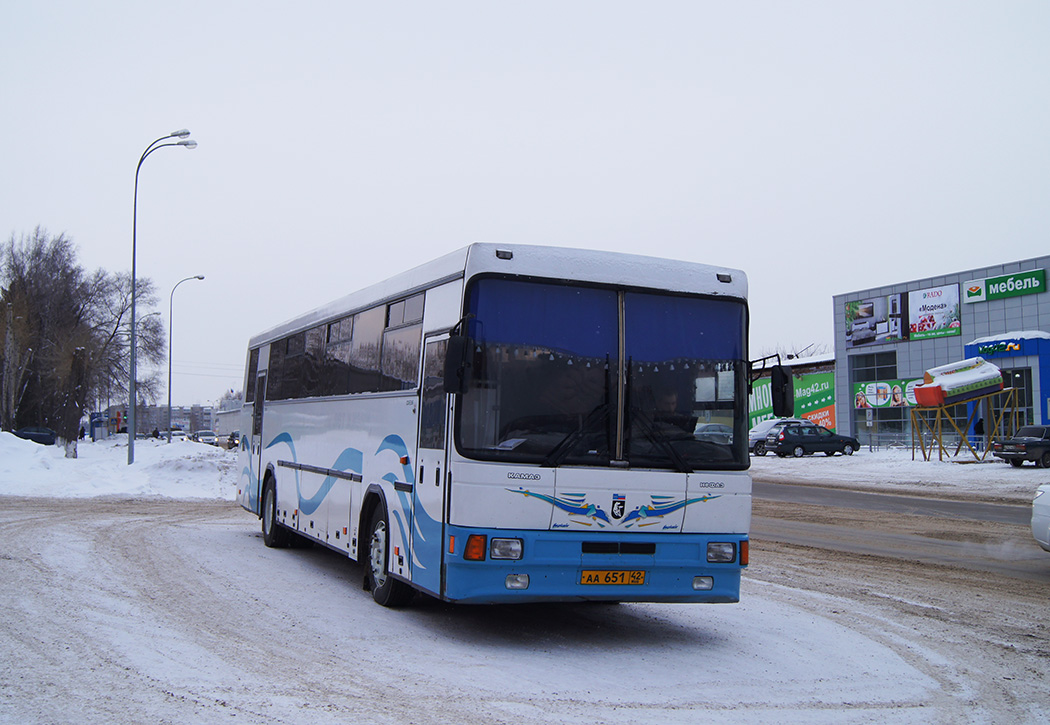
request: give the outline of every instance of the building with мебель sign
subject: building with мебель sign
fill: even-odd
[[[913,390],[928,369],[979,356],[1001,369],[1006,388],[1014,388],[1017,415],[1004,416],[998,435],[1011,435],[1014,425],[1050,423],[1050,295],[1046,286],[1050,255],[839,295],[833,297],[835,328],[835,380],[837,432],[857,436],[862,443],[911,445],[911,408],[917,404]],[[963,429],[973,409],[973,403],[962,403],[948,408],[953,419]],[[997,417],[1008,396],[992,397],[988,424]],[[972,418],[984,417],[984,410]]]

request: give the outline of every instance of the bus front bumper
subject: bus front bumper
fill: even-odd
[[[488,530],[450,527],[447,533],[442,599],[464,603],[484,603],[598,601],[729,603],[739,602],[741,571],[746,566],[747,536],[739,534],[669,534],[620,536],[570,532]],[[520,540],[520,559],[493,559],[494,541]],[[484,537],[483,559],[469,560],[465,555],[478,557],[478,537]],[[710,544],[723,561],[708,562]],[[471,536],[473,549],[467,553]],[[732,561],[727,561],[731,545]]]

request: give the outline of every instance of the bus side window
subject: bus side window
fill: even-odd
[[[245,403],[251,403],[255,401],[255,380],[257,375],[259,358],[259,347],[250,351],[248,367],[245,388]]]
[[[364,393],[380,391],[380,353],[386,317],[386,306],[380,306],[358,313],[354,320],[349,366],[350,370],[349,393]]]

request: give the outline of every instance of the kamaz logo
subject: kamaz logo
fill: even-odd
[[[537,481],[541,479],[541,474],[531,473],[507,472],[507,479],[518,480],[524,480]]]

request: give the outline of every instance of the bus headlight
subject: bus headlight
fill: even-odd
[[[707,554],[706,558],[708,563],[733,563],[736,559],[736,547],[735,543],[729,542],[709,542],[707,546]]]
[[[693,578],[692,587],[694,590],[701,591],[708,591],[713,589],[713,577],[709,576],[698,576]]]
[[[516,538],[492,538],[490,545],[490,559],[515,560],[521,560],[523,551],[523,540]]]

